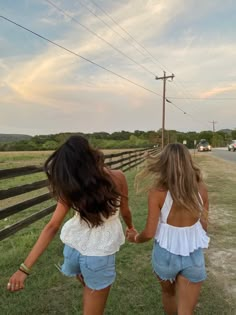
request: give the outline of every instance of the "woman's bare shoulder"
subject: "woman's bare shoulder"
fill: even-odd
[[[156,204],[158,204],[159,209],[161,209],[165,201],[165,199],[167,194],[167,190],[166,189],[158,188],[150,188],[148,196],[149,202]]]
[[[207,191],[207,187],[205,183],[204,182],[200,182],[198,185],[198,187],[200,194],[206,194],[208,190]]]
[[[123,171],[119,169],[115,170],[111,169],[110,172],[116,176],[124,176],[124,172]]]
[[[208,199],[208,192],[206,184],[204,182],[200,182],[198,186],[199,192],[204,202],[205,201]]]
[[[117,185],[117,187],[121,188],[125,185],[127,185],[127,183],[125,175],[122,170],[116,170],[108,169],[107,167],[106,171],[111,177],[116,185]]]
[[[149,196],[152,197],[152,196],[154,197],[158,197],[160,199],[165,199],[167,192],[167,190],[163,188],[151,188],[149,191]]]
[[[121,180],[125,178],[125,175],[123,171],[121,170],[117,170],[107,169],[108,173],[115,179],[119,179]]]

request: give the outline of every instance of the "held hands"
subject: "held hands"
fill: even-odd
[[[20,270],[17,270],[12,276],[9,280],[8,284],[7,285],[7,290],[11,292],[15,292],[24,289],[24,282],[27,277],[27,274],[26,274]]]
[[[135,238],[137,234],[138,236],[138,234],[137,230],[133,227],[131,228],[126,228],[126,239],[130,242],[136,243],[134,242],[136,242]]]

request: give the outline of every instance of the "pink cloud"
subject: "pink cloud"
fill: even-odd
[[[226,87],[217,87],[205,92],[200,95],[200,97],[205,98],[206,98],[220,94],[227,92],[234,91],[236,91],[236,84],[231,85]]]

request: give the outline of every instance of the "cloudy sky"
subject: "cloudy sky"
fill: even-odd
[[[0,0],[0,133],[43,134],[63,132],[76,132],[154,130],[161,128],[162,120],[162,100],[163,80],[155,80],[155,76],[163,76],[163,70],[168,75],[175,74],[173,82],[166,82],[166,98],[173,103],[166,103],[166,128],[187,131],[212,130],[214,120],[216,130],[227,128],[236,129],[236,17],[236,4],[234,0],[72,0]],[[53,42],[53,44],[7,21],[4,17],[11,20]]]

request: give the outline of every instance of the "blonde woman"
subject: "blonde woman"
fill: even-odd
[[[154,243],[152,255],[152,263],[154,271],[161,285],[163,306],[166,314],[171,315],[192,315],[198,299],[202,283],[206,278],[205,263],[204,259],[203,248],[208,248],[209,238],[206,233],[207,229],[208,199],[208,194],[199,169],[193,162],[190,154],[187,148],[181,144],[177,143],[167,145],[159,155],[150,159],[150,162],[141,176],[142,180],[147,175],[152,179],[148,197],[148,214],[144,230],[140,233],[133,231],[127,231],[127,237],[130,242],[141,243],[154,239]]]

